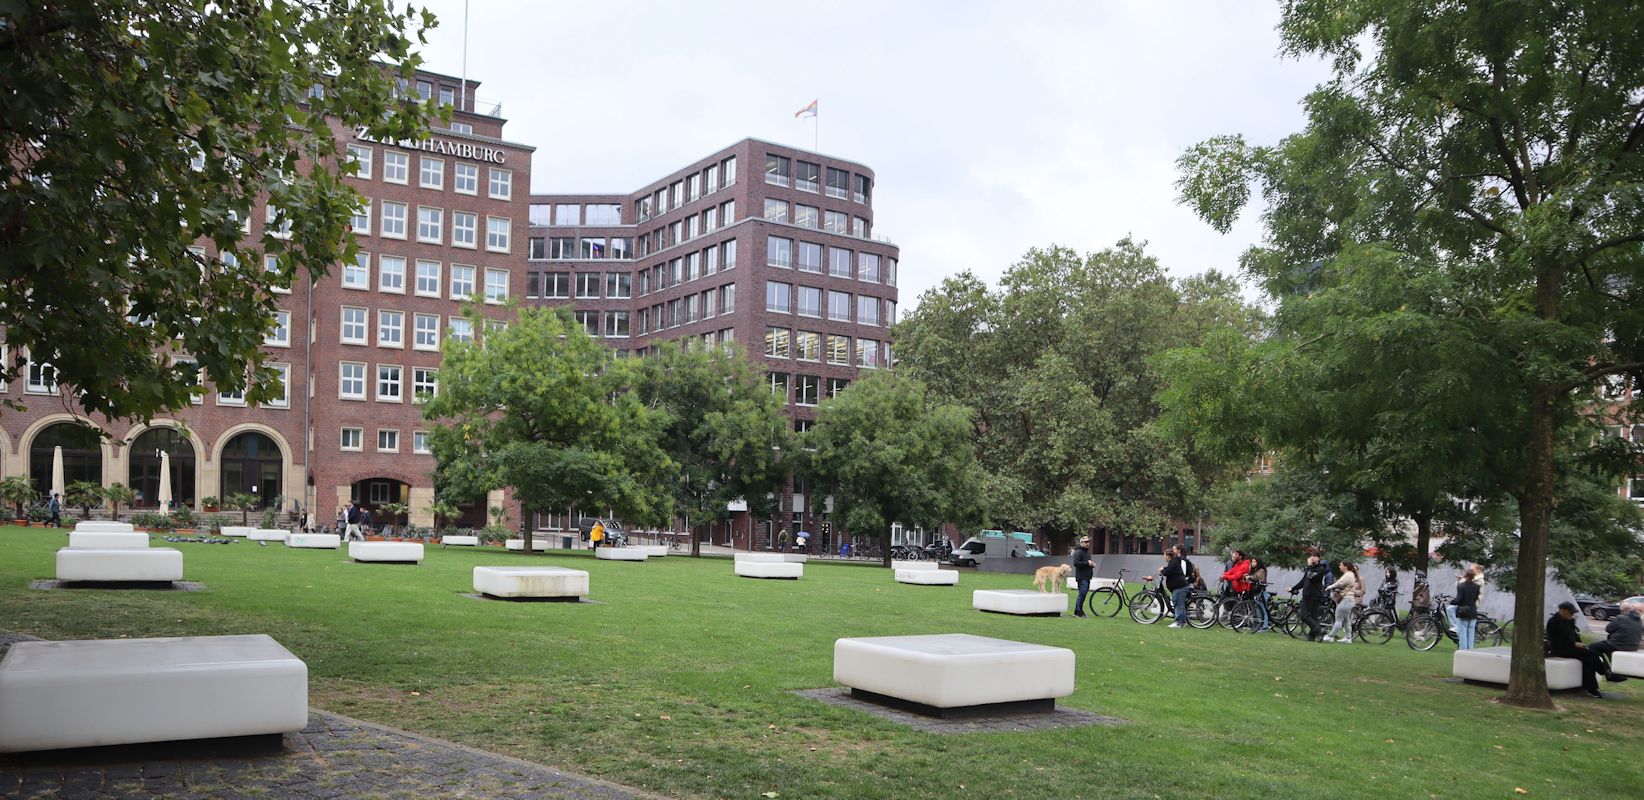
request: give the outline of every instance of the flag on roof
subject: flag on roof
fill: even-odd
[[[817,115],[818,107],[818,100],[813,99],[813,101],[805,107],[795,113],[795,118],[814,117]]]

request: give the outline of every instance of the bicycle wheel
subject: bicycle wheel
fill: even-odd
[[[1163,597],[1153,592],[1145,591],[1131,599],[1129,607],[1129,613],[1133,621],[1142,624],[1153,624],[1163,617],[1165,612],[1165,602]]]
[[[1475,644],[1492,645],[1498,646],[1502,644],[1502,630],[1492,619],[1479,618],[1475,628]]]
[[[1431,651],[1444,635],[1438,622],[1430,616],[1423,615],[1410,620],[1406,632],[1406,639],[1408,646],[1412,649],[1420,651]]]
[[[1098,616],[1115,617],[1126,604],[1123,595],[1117,590],[1104,587],[1091,592],[1087,598],[1087,606],[1090,613]]]
[[[1367,643],[1380,645],[1385,643],[1391,639],[1397,628],[1397,623],[1391,614],[1379,609],[1375,609],[1365,613],[1361,618],[1356,629],[1355,640]]]
[[[1278,623],[1287,635],[1296,639],[1308,639],[1312,629],[1302,617],[1299,608],[1291,607],[1287,612],[1282,620]]]
[[[1247,633],[1254,633],[1258,631],[1261,625],[1261,614],[1256,601],[1246,599],[1234,603],[1229,609],[1223,624],[1232,630]]]
[[[1240,602],[1240,598],[1234,597],[1224,597],[1215,601],[1214,608],[1213,623],[1219,625],[1230,627],[1228,619],[1231,614],[1234,607]]]
[[[1191,596],[1188,601],[1188,622],[1192,627],[1200,629],[1208,629],[1216,624],[1217,606],[1215,599],[1208,596]]]

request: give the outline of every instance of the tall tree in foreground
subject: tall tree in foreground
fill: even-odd
[[[667,481],[673,465],[657,445],[661,422],[632,389],[632,364],[589,336],[566,308],[519,310],[518,319],[505,327],[490,325],[474,308],[468,312],[476,330],[484,330],[483,340],[468,342],[446,338],[437,394],[427,400],[423,416],[434,423],[429,444],[440,465],[437,483],[445,502],[469,501],[495,489],[510,488],[528,513],[576,507],[600,515],[607,508],[630,522],[659,522],[667,516],[671,501]],[[530,525],[525,527],[529,548]]]
[[[190,354],[218,387],[233,391],[249,384],[248,403],[266,402],[283,392],[259,348],[276,312],[272,288],[290,286],[297,275],[322,276],[332,264],[354,257],[347,224],[361,198],[343,182],[333,125],[365,128],[378,137],[397,139],[424,136],[429,107],[414,98],[395,98],[396,77],[408,77],[419,61],[410,48],[434,22],[431,15],[381,0],[354,2],[211,2],[207,0],[64,0],[0,4],[0,274],[0,321],[12,358],[0,366],[0,381],[16,378],[24,351],[35,363],[49,362],[86,412],[141,419],[190,404],[198,368],[171,360],[173,350]],[[278,213],[267,228],[249,234],[251,205],[265,195]],[[203,237],[224,255],[207,257],[190,250]],[[265,269],[264,254],[274,257],[274,270]],[[272,235],[289,224],[290,237]]]
[[[640,400],[659,415],[660,445],[674,465],[674,475],[668,482],[672,497],[672,514],[687,520],[692,534],[691,555],[700,556],[699,525],[729,519],[728,503],[745,498],[753,517],[768,518],[776,511],[775,499],[787,484],[788,468],[781,456],[788,451],[792,435],[779,401],[739,349],[661,344],[656,354],[637,365],[636,385]]]
[[[1428,350],[1465,378],[1449,391],[1480,400],[1473,410],[1452,420],[1458,428],[1489,427],[1483,477],[1518,503],[1519,532],[1516,628],[1507,703],[1551,708],[1541,661],[1546,561],[1553,510],[1559,501],[1557,454],[1578,414],[1607,376],[1644,374],[1644,104],[1644,5],[1591,0],[1550,3],[1434,4],[1417,0],[1300,0],[1285,4],[1280,29],[1286,51],[1331,59],[1335,75],[1306,98],[1308,128],[1273,147],[1252,147],[1237,136],[1208,140],[1183,157],[1182,193],[1206,220],[1225,232],[1247,200],[1252,179],[1265,194],[1267,239],[1245,257],[1245,265],[1281,303],[1280,315],[1314,301],[1314,291],[1349,273],[1352,261],[1378,251],[1417,271],[1439,276],[1444,304],[1420,312],[1434,323]],[[1396,311],[1368,307],[1345,337],[1329,331],[1295,346],[1299,364],[1341,359],[1328,351],[1374,331],[1377,318],[1397,323]],[[1430,406],[1413,396],[1400,411],[1406,419],[1427,427],[1435,414],[1456,412],[1454,403]],[[1313,384],[1320,394],[1362,388]]]
[[[881,540],[884,565],[890,566],[892,523],[935,529],[945,521],[967,526],[978,523],[983,515],[980,494],[982,475],[974,456],[969,408],[935,403],[921,382],[882,371],[857,380],[838,396],[821,403],[814,426],[798,438],[798,471],[809,477],[818,495],[832,494],[837,515],[852,534],[876,533]]]

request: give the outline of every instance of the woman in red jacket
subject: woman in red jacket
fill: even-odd
[[[1222,580],[1230,582],[1232,590],[1241,595],[1247,595],[1252,588],[1248,578],[1252,565],[1251,559],[1240,550],[1234,550],[1232,554],[1232,567],[1222,575]]]

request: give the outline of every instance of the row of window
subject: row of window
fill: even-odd
[[[340,432],[340,450],[354,452],[363,451],[363,439],[364,429],[357,427],[341,427]],[[395,453],[400,451],[400,432],[396,429],[377,429],[376,452]],[[416,454],[431,454],[428,431],[413,431],[412,444],[412,452]]]
[[[855,318],[852,317],[853,295],[847,292],[772,281],[766,281],[766,311],[821,319],[824,313],[823,302],[826,298],[826,318],[833,321],[852,322],[862,325],[891,327],[896,321],[896,301],[865,295],[854,295]]]
[[[890,344],[871,339],[857,338],[853,361],[852,337],[801,330],[796,331],[783,327],[766,327],[764,355],[768,358],[830,363],[834,365],[876,368],[890,365]]]
[[[384,200],[380,202],[380,219],[377,235],[383,238],[404,240],[409,238],[409,206],[405,203]],[[425,206],[416,206],[416,242],[442,245],[446,243],[445,209]],[[453,211],[450,216],[450,246],[478,249],[478,227],[479,215],[473,212]],[[511,219],[487,215],[485,219],[485,249],[490,252],[507,253],[511,251]],[[350,227],[355,234],[371,235],[373,201],[367,198],[351,217]]]
[[[639,295],[643,296],[677,286],[732,269],[736,266],[737,240],[729,239],[699,251],[683,254],[666,262],[638,271]]]
[[[638,221],[643,222],[706,196],[736,183],[736,160],[733,156],[675,181],[670,185],[658,189],[653,193],[635,201],[635,210]]]
[[[529,205],[529,224],[533,226],[582,226],[614,226],[621,225],[621,205],[612,203],[590,203],[586,204],[566,203],[551,204],[543,203],[534,203]]]
[[[653,305],[638,312],[636,330],[637,335],[645,335],[716,317],[733,313],[736,305],[736,284],[728,284]]]
[[[834,398],[848,386],[849,381],[839,378],[821,378],[817,376],[800,374],[796,375],[780,372],[767,372],[768,384],[772,393],[782,398],[783,402],[803,406],[816,406],[822,397]],[[796,427],[796,431],[801,433],[804,429]],[[789,394],[790,386],[792,390],[791,398]]]
[[[578,272],[574,273],[556,272],[538,273],[534,272],[527,275],[526,297],[533,299],[599,299],[603,297],[611,299],[629,299],[632,295],[632,273],[620,273]]]
[[[48,362],[38,362],[27,358],[25,370],[25,392],[32,394],[57,394],[59,390],[57,369]],[[262,406],[271,408],[290,408],[289,380],[290,374],[290,365],[285,363],[271,363],[266,365],[277,374],[276,379],[280,394]],[[217,393],[217,405],[243,407],[246,403],[245,391]],[[176,358],[174,364],[196,366],[194,372],[198,375],[197,362],[188,358]],[[280,312],[284,317],[287,326],[284,336],[285,341],[289,339],[289,312]],[[0,394],[8,391],[8,384],[0,380]],[[193,399],[193,404],[202,404],[205,397],[196,395]],[[0,361],[6,358],[6,348],[0,344]]]
[[[690,241],[735,223],[736,215],[735,201],[731,200],[658,228],[640,236],[638,242],[638,256],[642,258],[654,252],[659,252],[667,248]]]
[[[806,228],[823,230],[830,233],[853,236],[857,238],[868,238],[870,227],[868,220],[862,217],[853,217],[842,212],[820,209],[816,207],[774,198],[765,198],[762,217],[767,221],[795,225]]]
[[[402,348],[406,346],[407,311],[380,309],[376,311],[375,344],[380,347]],[[363,307],[341,306],[339,342],[350,345],[370,345],[370,310]],[[436,314],[412,313],[411,318],[411,346],[413,350],[437,352],[440,346],[442,317]],[[445,332],[453,341],[472,342],[474,337],[473,322],[465,317],[453,316],[446,319]]]
[[[385,148],[382,153],[381,178],[384,183],[410,185],[411,153]],[[446,159],[438,157],[418,155],[418,188],[444,191],[446,187]],[[452,191],[458,194],[478,196],[481,170],[480,165],[458,161],[453,164],[451,186]],[[512,170],[493,166],[487,168],[486,193],[490,199],[511,200]],[[355,178],[373,179],[375,148],[359,144],[348,144],[348,163],[355,165]]]
[[[820,184],[822,177],[822,165],[801,160],[792,162],[788,157],[767,153],[765,180],[767,184],[794,188],[802,191],[815,193],[823,190]],[[862,204],[871,204],[871,181],[868,176],[857,174],[853,176],[849,171],[827,166],[825,194],[830,197],[853,200]]]
[[[381,254],[376,257],[377,289],[383,293],[406,294],[408,261],[405,257]],[[438,261],[417,259],[414,266],[415,272],[411,279],[414,296],[442,299],[444,263]],[[451,263],[449,275],[449,293],[443,296],[453,300],[464,300],[474,297],[481,288],[477,283],[481,274],[476,266]],[[347,289],[368,290],[372,288],[372,253],[358,253],[354,262],[342,264],[341,285]],[[483,273],[483,299],[487,304],[504,304],[509,296],[510,269],[484,268]]]
[[[338,399],[363,401],[368,399],[367,392],[368,364],[361,362],[341,361],[339,365]],[[404,401],[404,385],[405,367],[399,365],[377,364],[375,370],[375,386],[374,399],[379,402],[400,403]],[[426,367],[411,367],[411,396],[414,403],[421,403],[438,393],[437,369]]]
[[[882,259],[876,254],[835,247],[825,247],[820,244],[772,236],[767,238],[767,265],[775,267],[796,269],[801,272],[821,274],[824,268],[824,250],[827,255],[826,264],[828,275],[848,279],[854,277],[860,281],[897,286],[897,261],[893,258]]]
[[[585,236],[581,237],[529,237],[528,257],[532,260],[604,260],[609,259],[630,260],[634,257],[632,237]]]

